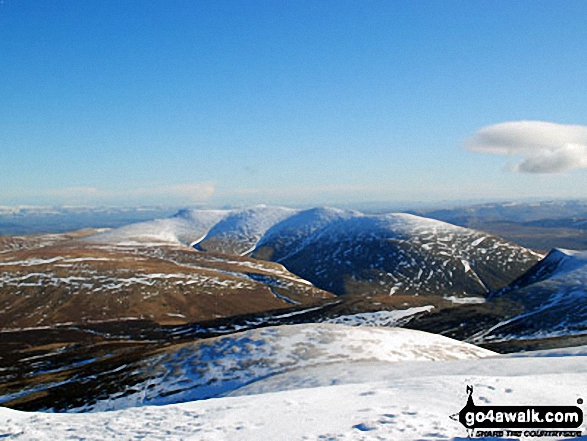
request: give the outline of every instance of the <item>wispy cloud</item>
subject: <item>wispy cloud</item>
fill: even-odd
[[[120,190],[111,190],[92,187],[77,187],[51,188],[42,190],[21,192],[18,197],[48,200],[52,203],[91,203],[114,202],[132,202],[181,203],[188,204],[208,201],[215,193],[215,185],[208,183],[191,183],[185,184],[166,186],[131,188]]]
[[[465,146],[468,150],[472,151],[499,155],[518,156],[523,159],[513,167],[514,171],[524,173],[559,173],[573,169],[587,168],[587,126],[561,124],[539,121],[512,121],[493,125],[482,128],[466,141]]]

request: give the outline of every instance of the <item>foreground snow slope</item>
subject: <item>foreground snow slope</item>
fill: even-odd
[[[316,366],[329,366],[335,363],[343,365],[368,361],[379,361],[388,363],[437,361],[457,359],[473,359],[495,355],[490,351],[441,336],[407,329],[354,327],[323,323],[319,324],[303,324],[262,328],[201,341],[173,346],[130,367],[140,372],[144,380],[106,399],[91,403],[79,410],[113,410],[148,404],[169,404],[221,396],[253,382],[289,371]]]
[[[474,399],[477,404],[512,405],[574,405],[579,398],[585,398],[587,378],[586,348],[567,350],[526,355],[522,357],[499,356],[474,360],[457,360],[444,362],[412,363],[365,362],[325,365],[308,370],[302,369],[295,374],[299,379],[306,378],[306,388],[276,392],[268,388],[265,394],[213,399],[165,406],[149,406],[118,411],[81,414],[48,414],[19,412],[0,408],[0,438],[14,440],[43,440],[47,439],[92,440],[263,440],[435,440],[440,439],[465,440],[467,433],[463,426],[448,417],[457,412],[466,404],[466,385],[474,385]],[[585,434],[587,427],[584,422],[580,430]],[[318,387],[308,387],[313,381]],[[538,439],[561,439],[542,437]]]

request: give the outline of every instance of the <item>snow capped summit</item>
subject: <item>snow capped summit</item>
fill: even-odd
[[[163,244],[167,243],[174,244],[190,244],[202,239],[212,227],[230,213],[225,210],[182,210],[169,218],[131,224],[96,235],[88,239],[93,242],[121,244],[132,243],[146,244],[151,243]]]
[[[587,251],[577,251],[558,248],[550,251],[543,261],[544,262],[557,262],[558,267],[557,269],[557,273],[568,272],[583,266],[587,264]]]
[[[272,227],[259,242],[254,255],[260,258],[270,259],[277,262],[281,262],[297,252],[310,243],[320,231],[339,221],[353,217],[360,213],[341,210],[340,209],[325,207],[320,207],[298,212]],[[264,254],[270,249],[270,255]]]
[[[357,292],[392,293],[396,292],[423,295],[443,293],[459,297],[465,294],[485,295],[489,291],[505,285],[528,268],[539,257],[532,252],[493,236],[429,219],[407,214],[366,215],[358,212],[329,212],[327,217],[323,212],[312,212],[313,217],[318,218],[319,222],[283,227],[264,238],[253,254],[254,258],[267,258],[282,263],[285,267],[322,288],[338,294]],[[304,212],[297,216],[311,217]]]
[[[575,251],[555,248],[548,253],[542,260],[538,262],[517,280],[511,284],[511,288],[520,288],[549,279],[560,276],[579,269],[587,265],[587,251]]]
[[[263,236],[271,227],[285,219],[297,213],[297,210],[281,207],[270,207],[262,205],[254,207],[238,210],[232,210],[209,230],[206,236],[202,240],[197,242],[199,249],[233,254],[244,255],[250,253],[256,246]]]

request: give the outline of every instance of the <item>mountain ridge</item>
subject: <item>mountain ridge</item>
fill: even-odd
[[[442,290],[448,292],[444,297],[456,298],[469,295],[484,296],[493,290],[504,287],[539,260],[540,254],[488,234],[407,213],[365,214],[357,211],[323,207],[304,210],[261,205],[247,208],[230,210],[183,210],[171,218],[127,226],[96,235],[87,240],[99,243],[177,243],[190,244],[203,253],[210,251],[249,256],[282,264],[290,271],[311,282],[318,287],[338,295],[361,292],[387,293],[404,292],[415,295],[430,295]]]

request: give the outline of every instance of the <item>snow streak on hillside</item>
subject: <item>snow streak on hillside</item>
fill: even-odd
[[[350,326],[379,326],[383,327],[400,326],[411,320],[415,315],[426,312],[429,312],[435,308],[431,305],[420,307],[415,307],[402,310],[384,311],[379,311],[353,314],[349,315],[343,315],[326,320],[327,323],[340,324]]]

